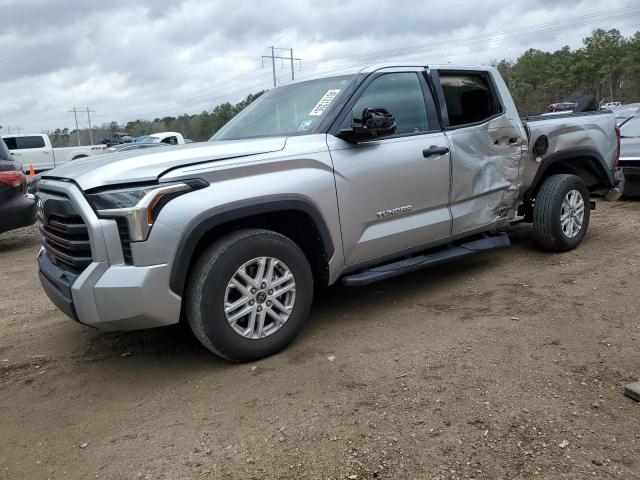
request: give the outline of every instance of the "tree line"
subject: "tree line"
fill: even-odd
[[[548,104],[557,102],[570,101],[587,96],[593,96],[597,102],[608,101],[618,101],[628,103],[640,101],[640,31],[629,37],[625,37],[616,29],[607,30],[599,29],[584,39],[582,48],[572,50],[567,46],[553,52],[529,49],[515,60],[495,60],[491,63],[499,70],[509,88],[520,113],[525,116],[543,112]],[[262,91],[248,96],[236,105],[226,102],[197,114],[184,114],[177,117],[168,116],[151,120],[134,120],[123,125],[115,122],[96,127],[92,131],[94,143],[116,131],[126,131],[134,137],[164,131],[178,131],[194,141],[205,141],[244,108],[261,95]],[[55,146],[67,146],[76,144],[76,132],[66,128],[53,131],[50,135]],[[80,130],[81,140],[85,144],[89,142],[88,130]]]
[[[564,101],[570,101],[587,96],[593,96],[598,103],[605,101],[619,101],[629,103],[640,101],[640,31],[626,39],[617,29],[607,30],[598,29],[583,40],[583,46],[575,51],[566,46],[553,52],[547,52],[536,49],[530,49],[523,53],[516,61],[504,60],[491,62],[497,67],[508,86],[520,113],[524,116],[543,112],[547,104]]]

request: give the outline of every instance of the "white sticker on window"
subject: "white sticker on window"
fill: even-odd
[[[313,116],[320,116],[342,89],[329,89],[324,95],[308,115]]]

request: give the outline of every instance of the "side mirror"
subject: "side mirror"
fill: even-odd
[[[396,123],[394,115],[383,108],[366,108],[363,112],[361,118],[353,117],[351,127],[341,130],[339,136],[346,141],[356,143],[360,141],[372,140],[386,136],[393,135],[396,130]]]

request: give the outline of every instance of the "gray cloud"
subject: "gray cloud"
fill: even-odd
[[[321,2],[272,0],[227,2],[199,0],[112,0],[105,2],[86,0],[0,0],[2,15],[0,35],[0,91],[4,95],[0,107],[0,125],[19,125],[26,129],[38,130],[72,125],[66,110],[73,106],[89,106],[97,110],[96,122],[121,121],[188,112],[192,114],[227,100],[236,101],[248,93],[271,86],[271,68],[261,69],[260,56],[268,53],[266,47],[272,45],[295,48],[296,55],[304,58],[302,76],[387,59],[372,53],[421,45],[433,45],[403,52],[423,61],[486,62],[494,58],[513,58],[530,46],[549,49],[567,45],[579,47],[581,37],[595,27],[619,27],[625,34],[640,26],[638,15],[608,20],[591,17],[582,25],[564,30],[557,24],[546,33],[537,28],[534,35],[482,36],[498,32],[517,31],[586,14],[634,6],[630,0],[553,1],[549,0],[486,0],[481,3],[462,0],[418,2],[411,0],[344,1],[326,0]],[[278,67],[279,82],[288,82],[288,70]],[[476,37],[478,42],[450,42],[454,39]]]

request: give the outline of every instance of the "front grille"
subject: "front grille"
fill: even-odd
[[[69,198],[57,192],[38,191],[38,196],[42,203],[42,216],[40,220],[39,229],[42,236],[43,245],[49,257],[53,263],[61,268],[76,273],[82,272],[92,261],[92,257],[89,238],[88,229],[82,218],[78,214]]]

